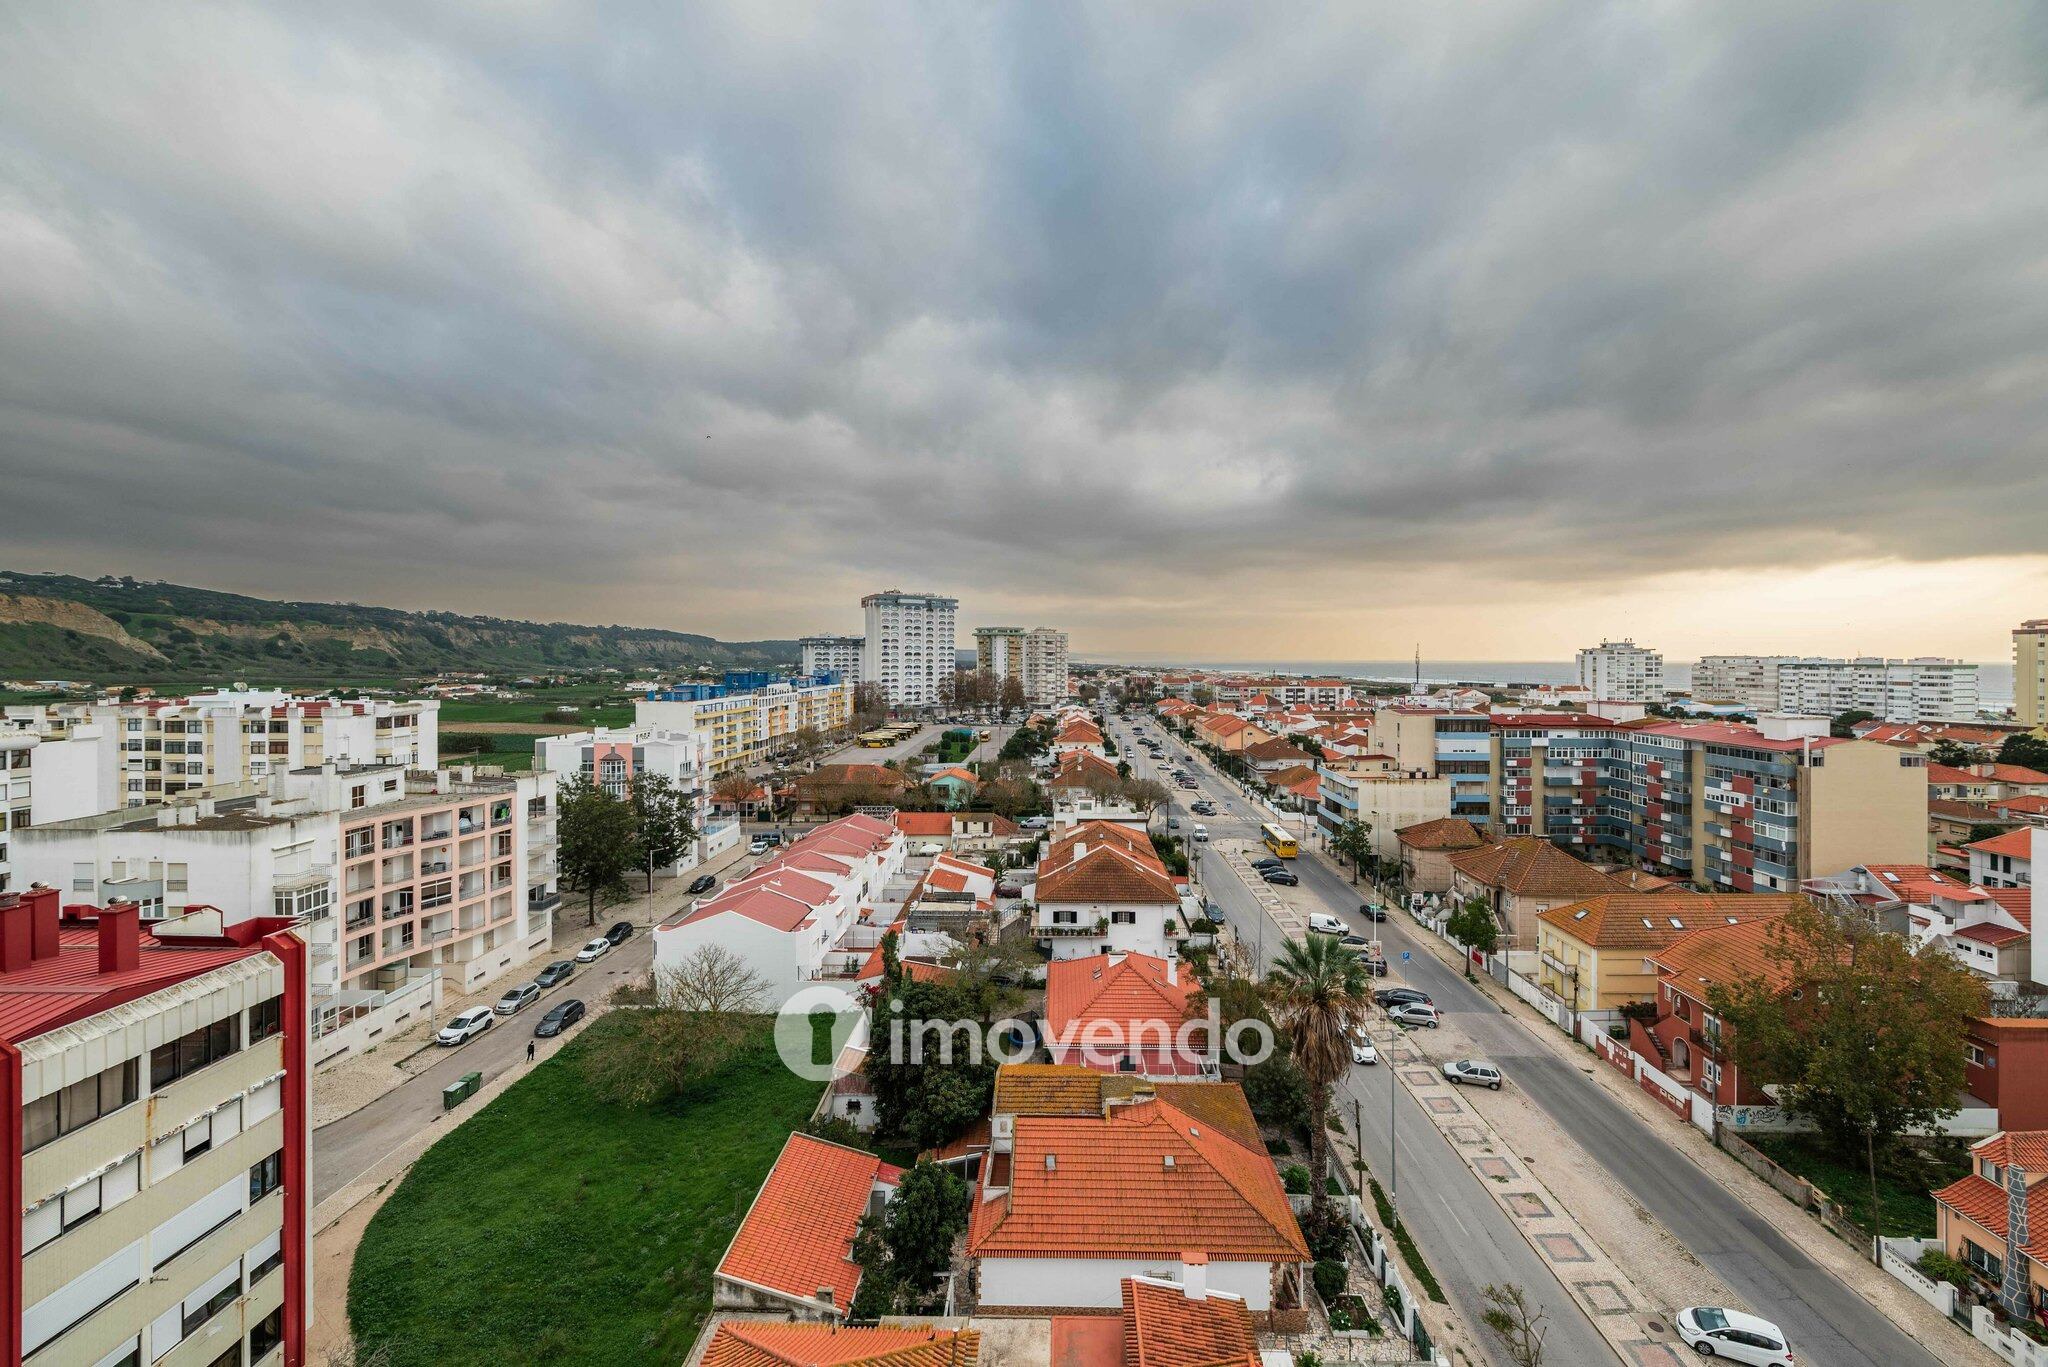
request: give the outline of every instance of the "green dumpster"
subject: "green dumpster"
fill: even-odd
[[[451,1110],[477,1092],[481,1084],[481,1073],[472,1071],[443,1088],[443,1100],[444,1110]]]

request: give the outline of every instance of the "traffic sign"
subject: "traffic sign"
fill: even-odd
[[[1412,958],[1411,952],[1407,951],[1402,951],[1401,957],[1404,963],[1409,962]]]

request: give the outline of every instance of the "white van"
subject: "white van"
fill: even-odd
[[[1321,912],[1311,912],[1308,917],[1308,927],[1311,932],[1341,936],[1347,932],[1343,922],[1333,915]]]
[[[1205,825],[1197,823],[1193,826],[1191,831],[1192,839],[1198,842],[1207,842],[1210,837]]]

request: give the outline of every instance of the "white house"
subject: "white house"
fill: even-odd
[[[1273,1163],[1258,1141],[1256,1127],[1189,1113],[1165,1098],[1140,1094],[1089,1115],[1021,1115],[992,1133],[991,1152],[970,1210],[967,1249],[983,1314],[1025,1307],[1099,1308],[1117,1304],[1124,1278],[1186,1272],[1183,1255],[1196,1255],[1206,1267],[1205,1288],[1240,1297],[1261,1322],[1302,1305],[1302,1271],[1310,1255]]]
[[[623,796],[635,776],[647,772],[664,777],[687,804],[699,840],[667,871],[678,875],[735,846],[742,836],[738,821],[712,819],[710,798],[711,736],[707,731],[638,725],[628,728],[606,728],[542,738],[535,745],[536,768],[560,776],[575,776],[601,785],[616,796]]]
[[[2021,827],[1965,847],[1969,860],[1969,874],[1972,882],[1988,888],[2028,888],[2033,886],[2035,866],[2048,851],[2048,831],[2038,827]]]
[[[1181,921],[1181,891],[1145,836],[1111,823],[1087,822],[1054,837],[1039,858],[1032,934],[1057,960],[1111,952],[1131,952],[1168,958],[1187,929]]]
[[[655,928],[655,964],[657,975],[711,944],[721,945],[738,955],[769,983],[768,1009],[778,1007],[801,989],[824,980],[850,989],[870,947],[854,932],[870,917],[890,881],[902,868],[907,848],[903,834],[890,824],[856,814],[827,824],[786,847],[752,873]]]

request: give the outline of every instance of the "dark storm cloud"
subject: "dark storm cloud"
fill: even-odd
[[[2043,28],[2020,7],[1767,3],[1645,9],[1558,2],[1477,7],[715,6],[19,8],[0,21],[0,461],[13,565],[159,572],[276,591],[675,622],[742,634],[765,603],[780,630],[849,615],[842,589],[899,580],[1047,598],[1161,586],[1194,547],[1212,573],[1445,561],[1540,582],[1710,566],[2039,552],[2048,493],[2048,151]]]

